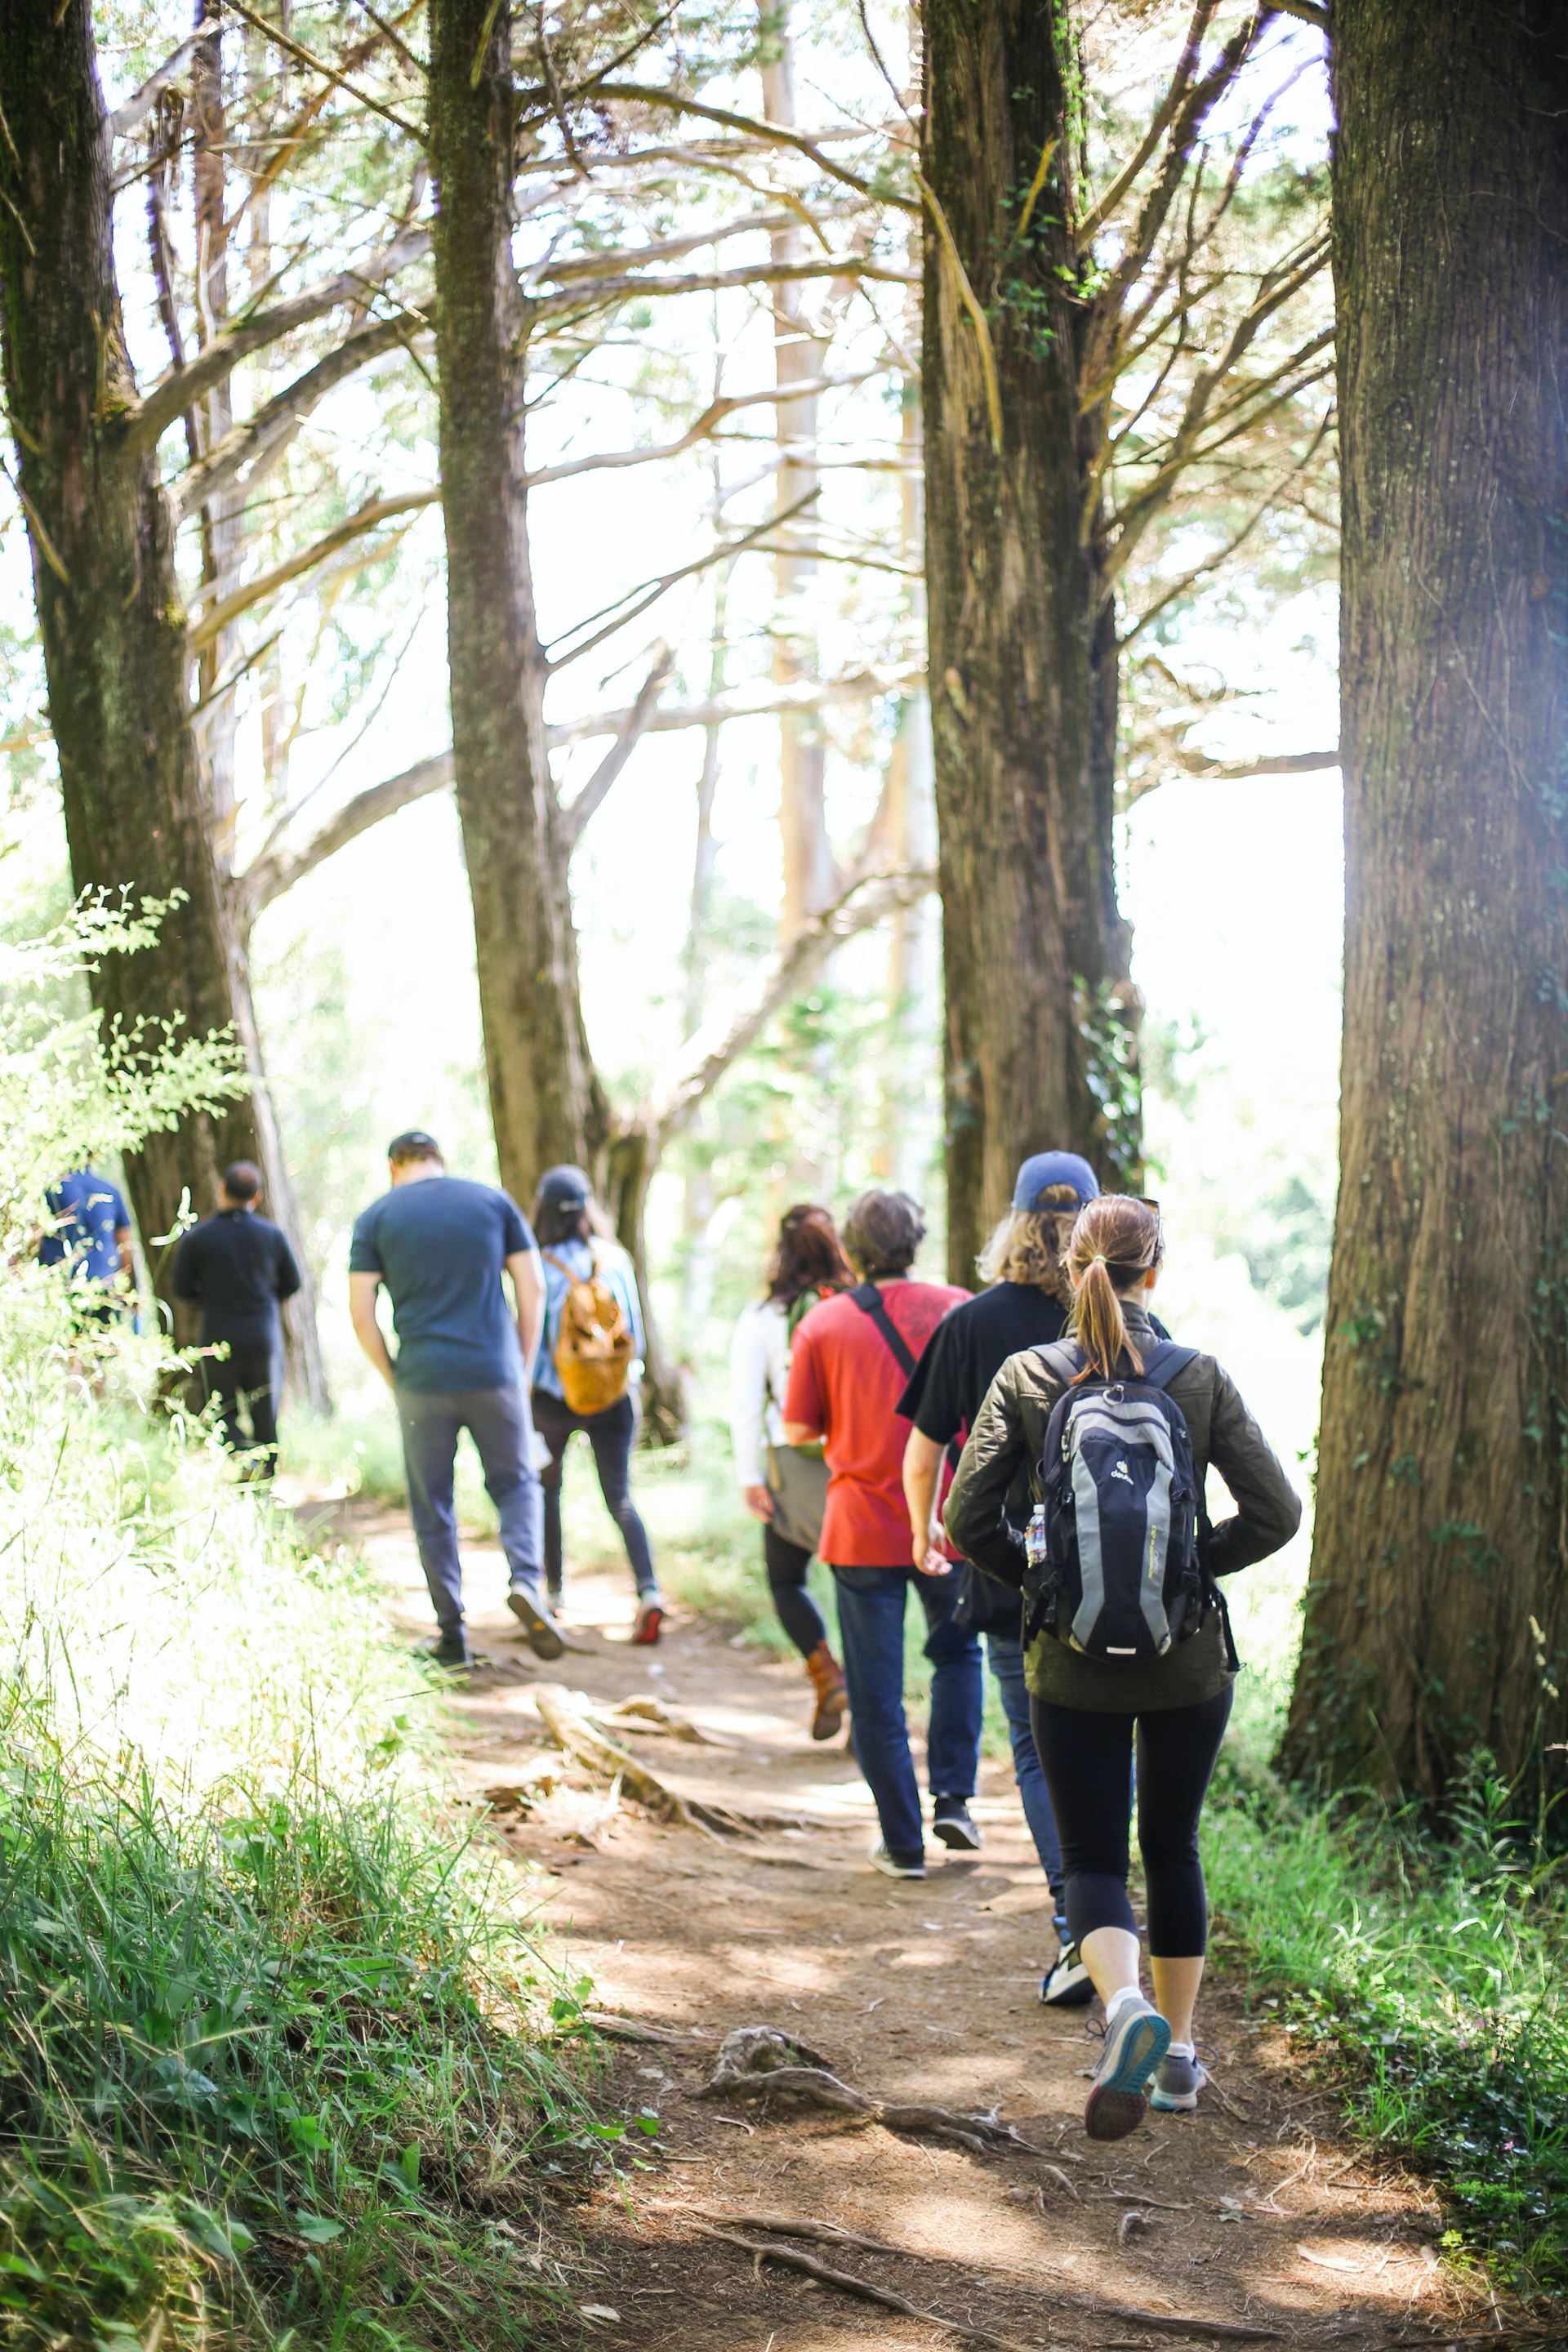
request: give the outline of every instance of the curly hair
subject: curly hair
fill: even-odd
[[[1072,1294],[1064,1262],[1080,1202],[1073,1187],[1065,1184],[1047,1188],[1042,1207],[1026,1211],[1010,1210],[996,1225],[976,1262],[978,1275],[985,1284],[1005,1281],[1038,1287],[1066,1310],[1070,1308]]]
[[[904,1274],[914,1261],[926,1232],[923,1209],[910,1194],[874,1187],[860,1195],[851,1206],[844,1223],[842,1236],[845,1254],[863,1280]]]
[[[789,1307],[811,1289],[826,1296],[851,1287],[855,1276],[845,1256],[831,1214],[825,1207],[810,1202],[791,1206],[780,1220],[776,1244],[769,1270],[767,1298]]]

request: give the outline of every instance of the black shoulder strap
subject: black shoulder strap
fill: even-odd
[[[1065,1383],[1070,1383],[1083,1365],[1084,1360],[1082,1351],[1074,1340],[1059,1340],[1037,1344],[1035,1351],[1052,1376]]]
[[[1168,1389],[1170,1382],[1198,1357],[1199,1350],[1165,1340],[1148,1352],[1144,1360],[1144,1368],[1141,1377],[1142,1384],[1163,1391]]]
[[[864,1283],[847,1293],[854,1304],[874,1322],[907,1380],[914,1373],[916,1359],[891,1318],[875,1283]]]

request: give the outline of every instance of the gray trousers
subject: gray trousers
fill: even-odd
[[[440,1630],[453,1632],[463,1624],[462,1586],[454,1497],[455,1462],[458,1435],[467,1429],[479,1455],[486,1489],[499,1512],[500,1539],[512,1585],[537,1589],[542,1573],[542,1507],[540,1482],[532,1463],[532,1431],[527,1393],[520,1385],[462,1392],[396,1391],[410,1510],[421,1563]]]

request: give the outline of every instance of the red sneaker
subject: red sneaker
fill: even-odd
[[[661,1602],[656,1599],[648,1599],[641,1601],[631,1639],[634,1644],[649,1646],[658,1643],[666,1612]]]

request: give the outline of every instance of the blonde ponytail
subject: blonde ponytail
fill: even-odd
[[[1121,1300],[1161,1262],[1162,1242],[1158,1213],[1144,1202],[1126,1196],[1102,1195],[1085,1205],[1074,1227],[1067,1261],[1074,1295],[1069,1329],[1088,1360],[1078,1379],[1113,1380],[1125,1360],[1138,1375],[1144,1362],[1127,1328]]]

